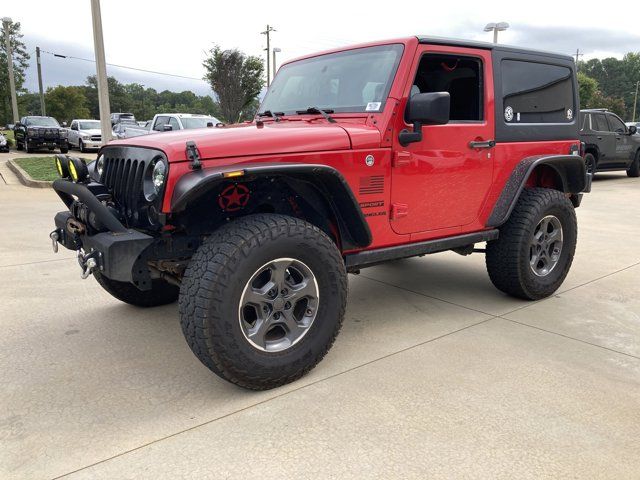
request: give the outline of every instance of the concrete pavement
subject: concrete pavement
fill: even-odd
[[[574,267],[558,295],[537,303],[511,299],[493,288],[485,272],[483,255],[464,257],[447,253],[400,261],[362,271],[361,276],[350,276],[350,297],[344,328],[326,359],[304,379],[271,392],[246,392],[218,379],[195,359],[181,336],[175,305],[141,311],[110,298],[92,279],[82,281],[72,252],[51,253],[48,240],[53,214],[63,206],[52,191],[22,187],[6,178],[0,153],[0,297],[0,386],[0,479],[57,478],[419,478],[638,478],[640,465],[640,250],[636,245],[640,232],[640,179],[628,179],[623,173],[601,175],[579,211],[579,245]]]

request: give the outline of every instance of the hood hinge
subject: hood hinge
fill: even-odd
[[[191,169],[196,170],[201,169],[201,165],[199,152],[196,143],[193,141],[186,141],[186,153],[187,159],[191,160]]]

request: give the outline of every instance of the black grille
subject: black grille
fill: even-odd
[[[92,137],[91,135],[91,140],[94,141],[100,141],[101,139],[101,135],[93,135]]]
[[[102,177],[102,182],[110,191],[116,203],[121,214],[131,222],[135,224],[138,219],[140,206],[144,204],[143,180],[145,168],[147,164],[144,160],[133,159],[129,158],[111,158],[105,157],[104,171]]]

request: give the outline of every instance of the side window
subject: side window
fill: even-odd
[[[626,127],[622,121],[617,117],[613,115],[608,115],[608,119],[610,128],[609,130],[613,132],[620,133],[625,133],[626,131]]]
[[[180,126],[176,118],[170,116],[169,123],[171,126],[173,131],[180,130]]]
[[[609,131],[609,126],[608,128],[607,120],[604,114],[595,114],[594,113],[593,118],[595,121],[593,127],[594,130],[602,132],[605,132]]]
[[[164,131],[164,125],[168,123],[169,117],[164,116],[161,116],[157,117],[153,127],[154,132],[155,131]]]
[[[583,131],[587,131],[592,129],[591,126],[591,116],[590,114],[580,113],[580,130]]]
[[[514,60],[503,60],[501,64],[502,92],[504,111],[504,118],[507,123],[571,123],[574,119],[576,111],[574,103],[574,90],[571,71],[569,67],[548,64]]]
[[[462,121],[480,121],[484,119],[483,104],[482,62],[475,58],[455,55],[433,54],[425,54],[421,59],[411,93],[450,92],[450,118],[451,122]]]

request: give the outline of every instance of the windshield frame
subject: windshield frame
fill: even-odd
[[[375,113],[379,113],[383,111],[396,78],[402,59],[405,53],[405,44],[398,42],[391,43],[371,45],[329,52],[292,61],[281,66],[277,74],[272,81],[270,87],[260,105],[258,112],[263,112],[267,110],[280,113],[281,112],[285,115],[298,115],[297,111],[305,110],[310,107],[318,107],[324,110],[330,110],[332,114],[355,114],[366,115]],[[341,57],[359,54],[364,51],[379,50],[390,50],[397,49],[398,53],[393,65],[391,67],[386,82],[385,88],[382,93],[380,102],[368,102],[371,103],[380,103],[377,109],[368,109],[368,104],[355,106],[331,106],[311,105],[301,106],[295,109],[284,110],[276,105],[272,107],[268,104],[268,100],[273,93],[272,91],[273,87],[278,85],[278,79],[282,77],[289,67],[315,62],[319,59],[330,57]]]

